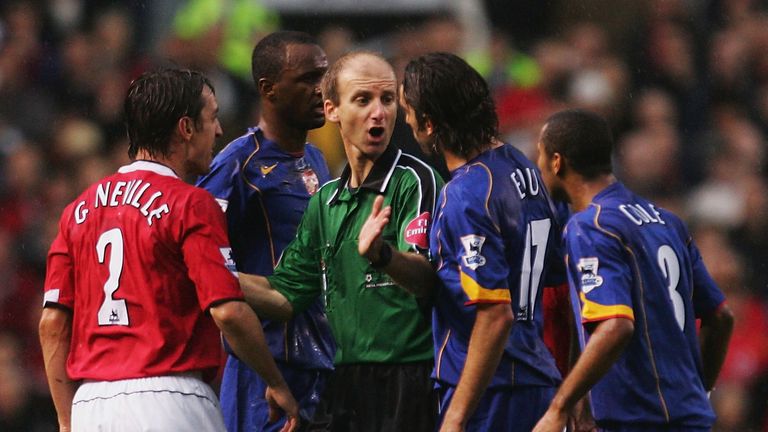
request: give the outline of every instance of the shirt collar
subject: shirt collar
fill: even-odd
[[[118,169],[118,172],[122,174],[138,171],[150,171],[157,174],[177,178],[179,178],[177,174],[169,167],[158,162],[146,160],[136,160],[130,164],[123,166]]]
[[[257,150],[261,150],[261,156],[270,155],[288,156],[294,158],[298,158],[304,156],[304,151],[295,153],[283,151],[277,143],[265,137],[263,131],[260,127],[256,126],[248,129],[248,132],[253,135]],[[305,143],[305,145],[309,143]]]
[[[390,143],[385,151],[375,161],[371,170],[363,182],[360,186],[361,189],[366,189],[383,194],[402,153],[394,144]],[[334,204],[339,198],[343,189],[348,186],[351,175],[351,169],[348,163],[344,169],[337,184],[336,189],[328,202],[329,205]]]

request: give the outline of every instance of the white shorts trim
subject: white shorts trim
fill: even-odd
[[[80,385],[74,397],[72,409],[72,432],[79,432],[162,432],[166,431],[191,432],[203,431],[226,432],[218,399],[212,389],[195,375],[191,374],[131,379],[114,381],[87,381]]]

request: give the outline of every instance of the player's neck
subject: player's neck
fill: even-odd
[[[184,163],[173,156],[178,153],[173,153],[168,157],[159,154],[152,156],[146,150],[140,149],[136,155],[135,160],[142,160],[159,163],[172,169],[176,174],[178,176],[183,179],[187,175]]]
[[[477,157],[481,152],[473,150],[467,156],[463,156],[452,152],[448,150],[443,150],[443,153],[448,170],[452,172],[456,169],[464,165],[469,161]]]
[[[353,145],[345,145],[345,152],[350,171],[349,186],[353,188],[357,188],[361,186],[371,171],[379,155],[375,157],[363,153]]]
[[[583,178],[571,179],[565,182],[565,187],[571,203],[572,207],[575,212],[580,212],[587,208],[593,200],[596,195],[610,185],[616,182],[616,178],[611,174],[597,177],[597,179],[591,180],[584,180]]]
[[[307,134],[307,130],[299,130],[287,126],[281,122],[269,119],[268,116],[264,115],[260,118],[259,127],[263,133],[265,138],[274,142],[283,150],[289,153],[294,153],[303,152],[305,147]]]

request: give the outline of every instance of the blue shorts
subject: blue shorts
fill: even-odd
[[[265,399],[266,384],[257,373],[234,356],[229,355],[224,371],[220,391],[221,407],[226,427],[229,432],[254,431],[279,431],[285,423],[285,416],[273,423],[268,423],[269,413],[268,405]],[[307,423],[307,419],[311,419],[317,406],[327,378],[332,371],[322,370],[310,370],[294,368],[284,363],[277,362],[278,367],[299,405],[303,424]]]
[[[549,407],[550,403],[556,392],[556,387],[522,386],[511,388],[487,389],[479,402],[477,409],[467,423],[466,431],[494,431],[519,432],[530,432]],[[440,397],[440,422],[449,405],[455,391],[455,387],[437,383],[437,387]]]

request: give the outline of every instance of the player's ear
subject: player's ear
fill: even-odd
[[[337,108],[333,102],[329,99],[324,99],[324,111],[326,119],[331,122],[335,123],[339,123],[339,116],[337,110]]]
[[[274,101],[276,97],[274,86],[274,83],[266,78],[260,78],[257,85],[259,93],[262,98],[266,98],[271,101]]]
[[[194,123],[191,117],[187,116],[182,116],[179,120],[177,124],[177,131],[184,141],[191,139],[194,129]]]
[[[549,164],[550,162],[550,167],[552,171],[556,176],[561,177],[565,172],[564,160],[559,152],[555,152],[550,159]]]
[[[434,126],[433,123],[429,117],[425,115],[424,119],[424,129],[428,136],[432,136],[434,130]]]

